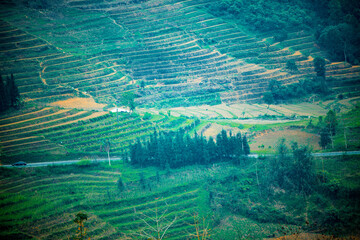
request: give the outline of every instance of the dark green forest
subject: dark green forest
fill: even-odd
[[[196,134],[192,137],[184,132],[183,128],[175,132],[160,132],[154,131],[149,140],[142,142],[139,138],[137,142],[130,147],[130,154],[131,164],[143,167],[146,166],[156,166],[162,169],[169,168],[177,168],[197,164],[203,165],[215,163],[232,161],[237,162],[241,161],[244,157],[250,153],[250,150],[246,135],[242,137],[241,133],[234,135],[230,132],[229,137],[225,130],[222,130],[216,137],[216,141],[211,137],[207,140],[206,138],[195,133]]]
[[[250,31],[261,32],[275,32],[275,40],[286,40],[287,31],[294,29],[301,29],[313,32],[319,46],[328,53],[329,57],[335,61],[347,61],[353,64],[359,64],[360,54],[359,46],[360,42],[360,25],[359,21],[360,17],[360,2],[355,0],[323,0],[319,1],[309,0],[302,1],[282,0],[269,1],[261,0],[260,1],[254,0],[247,1],[239,0],[223,0],[213,2],[207,5],[208,10],[215,15],[230,18],[236,18],[239,23]]]
[[[11,74],[11,77],[7,76],[7,77],[5,82],[0,74],[0,112],[6,111],[7,110],[13,107],[14,108],[19,108],[21,103],[20,95],[16,84],[15,81],[13,74]]]

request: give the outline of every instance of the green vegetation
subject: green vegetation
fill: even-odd
[[[76,234],[72,239],[77,240],[85,240],[86,238],[86,228],[84,227],[84,223],[87,219],[88,221],[88,217],[86,213],[79,212],[78,214],[77,212],[75,219],[74,218],[74,223],[78,224],[79,226],[78,230]]]
[[[7,110],[11,107],[18,108],[21,106],[21,101],[19,92],[17,87],[15,81],[13,74],[11,74],[11,77],[7,77],[6,82],[4,82],[1,75],[0,76],[0,112],[6,111]]]
[[[311,148],[320,152],[356,150],[360,148],[359,80],[360,72],[359,61],[359,3],[353,0],[312,1],[172,0],[133,0],[121,1],[69,0],[65,1],[43,0],[9,0],[0,2],[0,70],[5,79],[0,78],[0,150],[1,164],[10,164],[20,160],[34,162],[79,159],[75,165],[32,168],[0,168],[0,239],[188,239],[260,239],[312,233],[317,232],[329,235],[329,239],[339,236],[350,237],[359,235],[359,157],[347,155],[326,159],[312,157]],[[117,106],[130,108],[130,112],[111,112]],[[250,157],[250,145],[253,151],[267,156]]]
[[[93,159],[106,157],[110,161],[110,156],[122,157],[124,151],[128,152],[128,146],[138,137],[147,138],[153,131],[154,125],[161,129],[175,131],[180,128],[184,128],[190,131],[194,126],[195,120],[178,117],[159,115],[155,115],[150,118],[146,117],[142,117],[136,113],[101,113],[71,109],[43,108],[36,111],[33,109],[28,109],[29,112],[22,115],[7,118],[6,116],[0,120],[3,125],[0,128],[3,154],[2,163],[14,162],[18,159],[24,156],[30,161],[48,161],[51,159],[65,158],[86,157]],[[111,143],[109,148],[107,145],[108,142]]]
[[[312,63],[315,58],[324,55],[315,43],[313,35],[315,27],[319,26],[319,36],[327,24],[325,20],[333,11],[343,13],[340,22],[355,18],[357,5],[350,1],[339,1],[315,3],[311,1],[299,2],[274,1],[270,3],[263,1],[243,2],[239,0],[214,1],[210,0],[198,4],[193,1],[177,2],[180,8],[170,8],[167,1],[159,1],[154,7],[142,1],[130,1],[123,5],[121,11],[110,1],[97,4],[91,1],[76,1],[53,3],[46,3],[39,1],[33,4],[25,2],[5,5],[6,11],[0,12],[2,37],[0,52],[4,57],[0,64],[6,75],[13,73],[21,95],[24,99],[34,102],[50,102],[67,99],[75,96],[92,97],[99,102],[109,104],[120,103],[124,92],[134,92],[134,105],[160,108],[169,107],[242,102],[259,102],[271,79],[285,84],[297,83],[301,79],[311,79],[315,74]],[[327,77],[335,76],[329,83],[333,86],[355,85],[360,68],[327,62]],[[353,39],[346,42],[346,56],[355,55],[356,37],[345,34]],[[144,21],[144,16],[148,16],[152,21]],[[357,21],[352,20],[351,26],[355,26]],[[313,5],[320,7],[314,10]],[[46,13],[40,11],[45,8]]]
[[[355,233],[358,225],[359,208],[356,203],[359,187],[357,156],[343,156],[327,159],[311,158],[306,147],[293,145],[291,150],[280,144],[278,157],[262,157],[258,159],[246,158],[236,163],[219,163],[215,165],[196,166],[166,170],[160,170],[150,167],[137,168],[114,161],[111,167],[104,163],[94,163],[87,165],[54,166],[41,168],[15,169],[0,168],[0,174],[4,182],[1,187],[0,204],[7,207],[1,209],[0,226],[9,230],[1,233],[5,238],[17,234],[21,228],[21,233],[48,239],[70,236],[77,231],[73,220],[77,213],[87,211],[86,236],[92,238],[117,239],[127,237],[135,239],[146,229],[146,222],[153,226],[151,220],[164,213],[168,221],[160,224],[172,223],[165,235],[167,239],[180,239],[191,234],[197,235],[194,225],[194,216],[207,219],[211,237],[215,239],[227,239],[231,236],[238,234],[234,239],[243,238],[248,234],[254,238],[263,238],[270,235],[276,237],[283,235],[281,229],[300,229],[301,233],[321,229],[323,234],[334,234],[338,236]],[[221,222],[226,220],[234,230],[223,231]],[[237,221],[232,219],[242,219],[244,225],[235,228]]]
[[[263,98],[265,102],[270,105],[276,101],[278,103],[288,100],[292,99],[296,99],[303,98],[311,94],[316,93],[322,93],[321,84],[315,80],[301,80],[297,83],[285,85],[282,85],[279,81],[271,80],[269,84],[269,88],[270,92],[265,94]]]
[[[298,2],[299,1],[283,1],[279,0],[270,2],[253,0],[244,2],[240,0],[223,0],[211,2],[207,5],[209,12],[219,16],[223,16],[229,18],[229,15],[246,28],[251,31],[265,32],[270,31],[277,31],[274,37],[275,41],[281,42],[287,39],[286,29],[317,29],[315,36],[318,42],[328,53],[331,58],[335,60],[348,61],[354,64],[359,64],[359,54],[357,47],[360,35],[358,34],[359,30],[359,15],[358,10],[360,6],[358,2],[352,0],[338,1],[340,0],[324,1],[314,1],[310,0]]]
[[[275,30],[279,31],[279,35],[278,40],[284,40],[287,38],[280,35],[284,35],[282,30],[302,26],[311,26],[312,24],[316,24],[316,19],[314,22],[314,12],[311,12],[309,8],[314,4],[310,1],[304,1],[300,2],[292,1],[287,2],[281,1],[265,2],[267,1],[257,1],[253,0],[245,2],[238,0],[222,0],[209,4],[209,11],[216,15],[232,14],[236,18],[241,18],[244,25],[253,30],[262,31],[270,31]]]
[[[121,97],[121,103],[129,108],[132,113],[134,111],[136,106],[135,102],[134,98],[135,99],[134,93],[130,92],[124,92]]]
[[[240,132],[234,136],[230,132],[230,136],[227,136],[227,132],[224,130],[216,136],[216,143],[211,136],[208,141],[204,136],[198,136],[196,130],[193,138],[185,134],[184,130],[181,129],[175,132],[160,132],[154,131],[149,140],[143,143],[138,139],[136,144],[131,145],[130,152],[131,164],[135,166],[157,166],[164,170],[166,167],[177,168],[192,165],[207,165],[213,163],[225,162],[227,161],[238,162],[250,153],[250,149],[247,140],[246,135],[242,136]]]

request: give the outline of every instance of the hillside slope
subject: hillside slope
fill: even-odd
[[[90,95],[100,102],[107,103],[118,101],[123,91],[136,91],[139,105],[161,107],[227,103],[256,102],[260,101],[264,92],[268,91],[269,80],[278,80],[285,84],[294,83],[303,78],[311,78],[315,75],[312,62],[315,56],[324,56],[315,43],[311,32],[300,29],[294,29],[288,33],[288,38],[280,43],[274,40],[274,32],[251,34],[244,32],[242,27],[228,19],[213,16],[205,7],[214,0],[195,1],[191,0],[131,1],[84,1],[68,1],[61,8],[33,9],[11,4],[5,5],[0,12],[1,26],[0,34],[1,74],[5,75],[13,73],[23,97],[30,101],[53,101],[70,97]],[[346,63],[327,63],[327,75],[331,80],[330,85],[338,87],[338,91],[349,91],[348,85],[352,86],[351,91],[357,93],[358,87],[360,68]],[[298,66],[299,71],[295,73],[287,71],[285,67],[288,60],[294,60]]]

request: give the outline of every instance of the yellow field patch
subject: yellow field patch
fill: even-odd
[[[57,106],[65,108],[74,108],[88,110],[102,110],[106,105],[107,104],[102,104],[96,103],[94,99],[92,98],[81,98],[75,97],[77,98],[72,98],[65,100],[54,102],[49,105],[53,106]]]
[[[285,138],[288,146],[290,146],[291,142],[296,142],[300,145],[306,145],[316,150],[320,149],[319,143],[320,139],[320,136],[299,130],[286,130],[276,131],[272,132],[270,129],[266,131],[258,134],[250,141],[250,148],[253,150],[262,150],[258,147],[264,145],[264,148],[269,148],[275,151],[276,145],[281,138]]]

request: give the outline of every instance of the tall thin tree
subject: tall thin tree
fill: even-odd
[[[6,102],[8,102],[6,90],[4,81],[3,80],[1,74],[0,77],[0,111],[5,111],[7,108],[8,103]]]
[[[13,75],[12,73],[10,79],[9,83],[10,99],[11,105],[12,107],[16,107],[17,105],[18,99],[19,101],[20,95]]]

